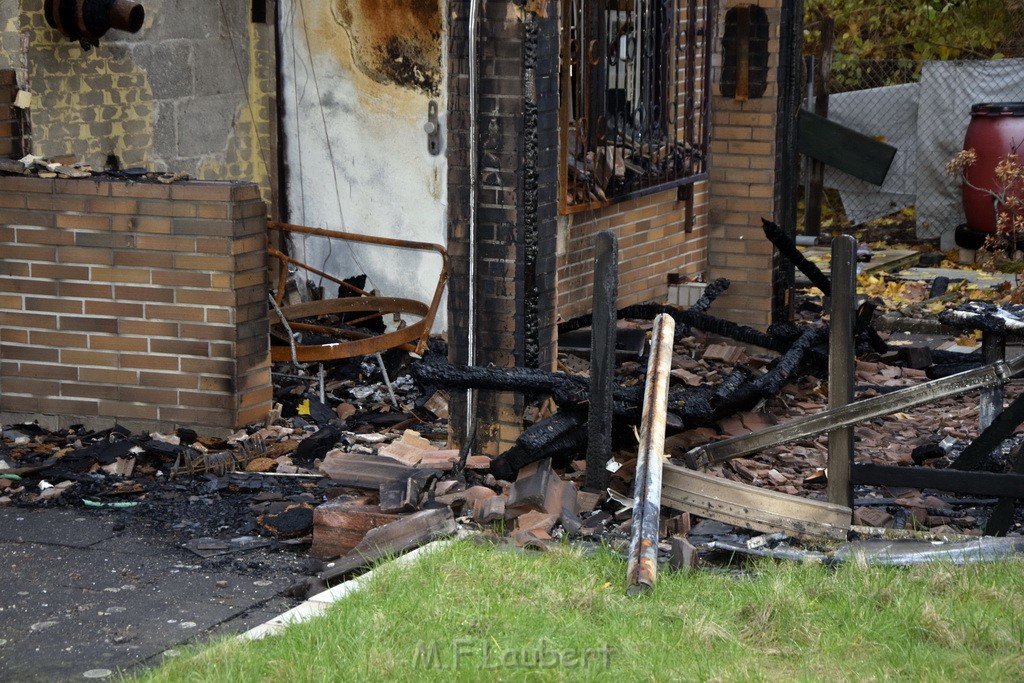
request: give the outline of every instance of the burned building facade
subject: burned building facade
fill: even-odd
[[[87,162],[94,167],[145,168],[210,181],[255,182],[271,216],[297,224],[443,244],[452,258],[446,309],[438,317],[434,332],[446,332],[453,362],[553,368],[557,357],[557,324],[589,311],[596,234],[611,229],[619,244],[618,306],[667,298],[672,282],[727,277],[733,287],[714,303],[714,314],[763,328],[781,308],[773,301],[772,250],[759,234],[761,217],[772,216],[785,225],[789,190],[779,178],[788,153],[791,53],[799,47],[800,2],[766,1],[756,6],[709,0],[530,0],[523,2],[484,0],[219,0],[149,0],[139,33],[111,32],[89,50],[49,26],[39,2],[1,0],[0,67],[16,89],[32,92],[31,106],[11,113],[11,150]],[[152,206],[62,202],[77,181],[57,179],[40,197],[20,189],[26,178],[2,189],[3,263],[3,401],[28,368],[20,357],[41,333],[24,290],[48,282],[46,297],[56,296],[63,281],[86,282],[102,273],[44,273],[32,264],[49,255],[17,251],[17,226],[61,227],[96,209],[102,230],[132,232],[130,217],[160,209],[161,230],[204,231],[201,209]],[[436,279],[436,263],[304,236],[288,248],[339,278],[366,273],[370,289],[387,296],[422,296]],[[481,394],[471,398],[477,451],[496,454],[512,443],[521,428],[522,398]],[[231,259],[231,290],[217,324],[259,334],[268,322],[248,287],[267,288],[267,280],[253,281],[255,255]],[[244,350],[245,372],[223,374],[225,393],[269,377],[269,354],[238,337],[224,341]],[[267,405],[267,393],[211,420],[235,428]],[[452,430],[456,442],[468,435],[469,409],[463,397],[453,397]],[[173,277],[150,278],[140,285],[156,298],[164,295]],[[37,403],[37,412],[75,416],[76,406]],[[70,390],[59,381],[37,389],[50,399]],[[54,337],[42,345],[59,356],[62,344],[82,341]],[[109,394],[125,393],[110,375],[97,381]],[[127,336],[120,328],[103,331],[108,346]],[[98,420],[117,416],[89,405],[85,413]],[[744,87],[722,84],[724,70]],[[32,413],[4,403],[3,413]],[[118,302],[117,282],[110,281],[110,298]],[[729,13],[744,7],[745,23]],[[249,255],[250,243],[230,248]],[[239,227],[239,240],[254,237]]]

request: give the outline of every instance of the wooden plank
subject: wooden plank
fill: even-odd
[[[800,152],[848,174],[879,186],[883,183],[897,150],[892,146],[805,110],[801,110],[799,116],[798,148]]]
[[[764,532],[782,532],[798,538],[826,538],[846,540],[852,518],[852,510],[847,507],[783,494],[731,481],[674,465],[665,464],[663,474],[662,505],[731,524]]]
[[[865,464],[854,464],[852,471],[853,483],[860,484],[922,488],[930,488],[974,495],[1024,498],[1024,474],[1006,473],[976,472],[951,469],[937,469],[913,467],[901,467]]]

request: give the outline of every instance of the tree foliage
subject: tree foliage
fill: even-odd
[[[835,25],[833,69],[834,79],[848,87],[866,78],[862,65],[865,59],[891,63],[887,73],[874,74],[880,81],[863,83],[860,87],[905,82],[906,72],[919,73],[922,62],[931,60],[1000,58],[1001,50],[1013,37],[1013,27],[1020,24],[1019,13],[1011,7],[1017,0],[805,0],[805,51],[809,54],[820,54],[822,19],[831,17]]]

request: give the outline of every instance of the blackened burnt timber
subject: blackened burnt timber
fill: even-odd
[[[812,285],[820,289],[825,297],[830,297],[832,289],[830,278],[800,252],[797,246],[776,223],[762,218],[764,235],[781,254],[785,258],[806,276]],[[877,352],[884,353],[888,350],[888,345],[869,324],[873,307],[865,308],[866,318],[858,313],[857,330],[858,335],[863,335],[865,341]]]
[[[411,366],[412,373],[420,382],[452,389],[468,389],[510,391],[533,395],[550,395],[560,407],[559,412],[524,431],[512,448],[492,463],[492,472],[500,478],[509,479],[519,468],[544,457],[565,457],[586,447],[586,415],[590,392],[590,379],[526,368],[484,368],[452,365],[440,354],[428,353],[423,360]],[[816,355],[811,352],[828,338],[828,328],[822,322],[805,329],[784,355],[777,359],[767,374],[754,378],[750,370],[732,373],[722,384],[679,388],[669,392],[668,407],[669,422],[682,429],[705,426],[753,406],[762,399],[777,395]],[[626,387],[616,386],[613,391],[613,412],[615,420],[635,424],[639,420],[643,394],[643,386]]]
[[[784,257],[806,276],[813,286],[817,287],[828,298],[831,294],[831,281],[819,268],[805,257],[799,250],[797,246],[782,230],[777,224],[766,219],[762,219],[764,233],[766,237],[780,253]]]
[[[715,280],[708,284],[700,298],[688,309],[681,309],[676,307],[651,303],[628,306],[617,311],[617,319],[638,319],[653,320],[658,314],[667,314],[673,318],[677,326],[677,335],[682,335],[690,328],[782,353],[790,348],[792,338],[785,338],[779,335],[767,334],[750,327],[741,325],[709,315],[706,312],[714,300],[729,288],[730,282],[725,278]],[[558,327],[559,335],[592,326],[594,316],[587,314],[562,323]]]

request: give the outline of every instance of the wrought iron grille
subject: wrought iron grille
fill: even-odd
[[[709,78],[713,0],[563,0],[562,15],[560,126],[562,185],[559,204],[564,214],[589,209],[619,200],[690,183],[706,177],[709,139]]]

